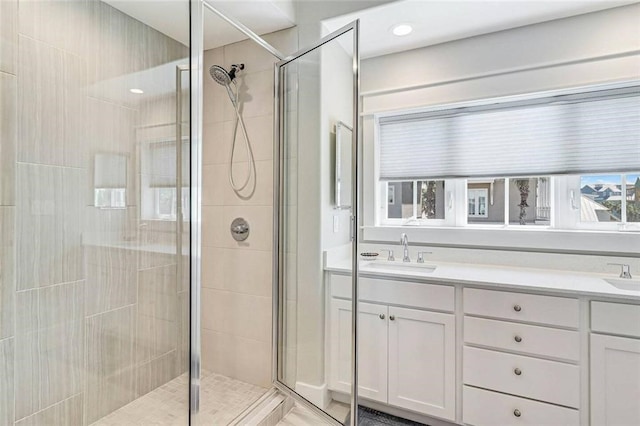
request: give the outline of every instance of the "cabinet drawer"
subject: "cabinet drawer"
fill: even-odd
[[[480,389],[464,386],[463,393],[463,423],[478,426],[508,426],[512,425],[525,426],[565,426],[580,425],[579,411],[574,409],[566,408]]]
[[[359,301],[387,304],[453,312],[455,304],[455,290],[453,286],[416,283],[386,279],[379,279],[362,277],[359,283]],[[331,274],[331,296],[350,299],[352,292],[352,283],[351,276]]]
[[[464,342],[472,344],[513,351],[528,354],[544,356],[574,361],[578,361],[580,356],[580,337],[578,332],[511,322],[464,316]]]
[[[516,320],[535,323],[577,328],[579,324],[579,305],[577,299],[489,290],[469,288],[465,288],[463,294],[464,312],[468,314]]]
[[[617,303],[599,302],[591,302],[591,331],[631,336],[636,337],[640,337],[640,305],[633,305]]]
[[[579,368],[573,365],[487,350],[469,347],[465,347],[463,354],[463,379],[465,384],[503,392],[547,402],[578,408],[580,391],[579,386]]]

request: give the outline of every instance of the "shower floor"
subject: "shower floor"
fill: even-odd
[[[188,408],[188,389],[189,379],[187,373],[178,377],[95,422],[92,426],[183,426],[188,424],[187,418]],[[267,389],[203,370],[201,381],[199,422],[204,425],[225,425],[229,423],[265,393]]]

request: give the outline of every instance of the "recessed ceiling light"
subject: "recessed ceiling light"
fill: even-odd
[[[410,24],[402,23],[404,24],[399,24],[392,27],[392,33],[397,36],[405,36],[411,33],[413,29],[411,25]]]
[[[134,94],[143,94],[144,92],[143,90],[135,88],[131,88],[133,89],[130,89],[130,92]]]

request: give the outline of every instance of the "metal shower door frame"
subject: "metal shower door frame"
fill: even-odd
[[[274,101],[275,116],[274,127],[275,148],[274,157],[274,202],[273,288],[273,340],[272,369],[274,386],[332,424],[341,425],[334,418],[296,392],[280,380],[282,368],[282,357],[284,320],[283,316],[284,298],[284,254],[282,248],[285,239],[283,229],[284,217],[282,203],[284,196],[284,170],[283,165],[285,156],[284,131],[285,96],[282,71],[284,66],[297,59],[353,30],[353,76],[354,80],[353,93],[352,172],[352,204],[351,227],[352,261],[352,290],[351,379],[351,407],[350,426],[358,425],[358,372],[357,363],[358,269],[359,213],[361,164],[360,157],[361,148],[360,93],[359,19],[319,39],[315,45],[301,50],[275,64],[274,71],[275,94]]]

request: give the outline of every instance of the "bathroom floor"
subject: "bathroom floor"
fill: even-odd
[[[187,424],[188,402],[188,373],[180,376],[97,421],[91,426],[183,426]],[[267,389],[203,370],[201,381],[201,400],[199,422],[204,425],[224,425],[229,423],[265,393]]]
[[[427,426],[423,424],[405,419],[371,409],[366,407],[360,406],[358,424],[360,426]],[[328,424],[318,417],[313,413],[302,406],[296,405],[276,426],[297,426],[320,425]],[[349,424],[349,416],[347,415],[343,424]],[[344,403],[339,405],[344,405],[348,408]]]

